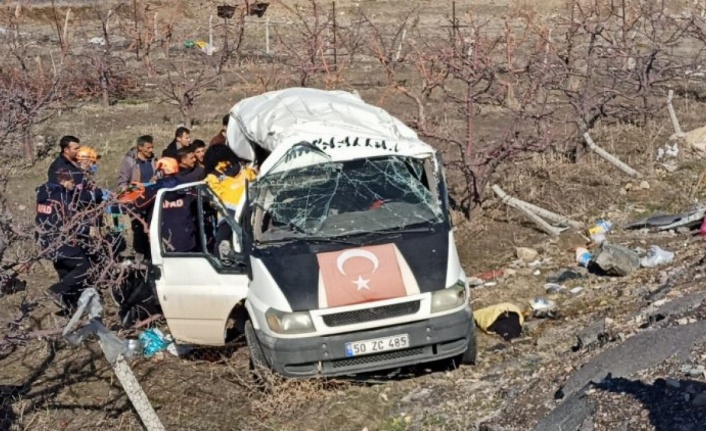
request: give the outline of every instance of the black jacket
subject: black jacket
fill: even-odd
[[[176,140],[174,140],[168,144],[166,148],[162,151],[161,157],[168,157],[172,158],[177,159],[177,153],[178,149],[177,145]]]
[[[82,242],[89,234],[88,227],[74,219],[75,214],[73,198],[75,194],[60,185],[52,182],[48,182],[36,188],[36,216],[35,220],[37,241],[42,252],[46,252],[46,257],[53,260],[78,256],[83,253]],[[77,223],[75,227],[70,224]]]
[[[78,166],[72,162],[68,160],[61,154],[51,163],[48,169],[47,176],[49,182],[57,184],[59,183],[57,179],[56,174],[60,169],[64,169],[72,173],[73,178],[76,185],[82,184],[84,173]]]
[[[177,177],[182,184],[197,182],[204,180],[206,175],[204,169],[199,166],[195,166],[195,167],[188,171],[180,169],[179,174],[178,172]]]

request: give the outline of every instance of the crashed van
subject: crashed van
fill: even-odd
[[[228,342],[235,334],[244,333],[251,353],[251,366],[265,366],[286,377],[310,377],[358,374],[447,359],[471,364],[476,358],[475,335],[467,281],[459,260],[448,205],[447,190],[441,156],[394,116],[349,92],[294,88],[246,98],[231,108],[226,142],[242,159],[251,161],[260,170],[257,179],[247,185],[247,198],[241,210],[227,218],[233,233],[234,263],[223,263],[210,246],[213,230],[207,214],[217,211],[227,214],[217,197],[202,182],[159,191],[150,230],[156,294],[173,338],[184,343],[219,346]],[[160,230],[160,219],[173,203],[176,197],[189,193],[195,215],[200,246],[195,253],[171,253]]]

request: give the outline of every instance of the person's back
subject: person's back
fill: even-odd
[[[206,176],[205,181],[210,188],[219,198],[228,209],[234,211],[236,221],[238,218],[245,200],[246,181],[253,181],[256,177],[256,172],[250,168],[229,165],[221,168],[220,172],[212,172]]]

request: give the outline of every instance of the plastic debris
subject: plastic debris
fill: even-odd
[[[570,280],[581,279],[587,275],[581,269],[577,269],[569,268],[571,269],[566,269],[551,275],[546,279],[546,283],[555,283],[560,284]]]
[[[561,285],[556,283],[546,283],[544,287],[546,292],[549,294],[553,294],[558,293],[565,288]]]
[[[569,291],[572,295],[576,295],[582,292],[584,288],[580,286],[578,286],[569,290]]]
[[[535,317],[556,317],[556,304],[554,301],[543,298],[534,298],[530,303],[531,308]]]
[[[642,267],[649,268],[664,264],[670,263],[674,258],[674,253],[665,250],[659,247],[660,246],[652,245],[648,251],[646,256],[641,259],[640,263]]]
[[[145,357],[150,358],[154,356],[158,352],[165,350],[172,341],[171,339],[167,337],[157,328],[151,328],[139,335],[139,339],[143,347],[143,353]]]
[[[594,226],[589,229],[588,233],[594,243],[599,244],[603,243],[606,238],[606,234],[611,231],[613,227],[612,223],[608,221],[603,219],[599,219]]]
[[[577,249],[576,247],[576,259],[577,263],[581,266],[586,267],[588,266],[593,257],[593,256],[587,249],[582,247],[578,247]]]

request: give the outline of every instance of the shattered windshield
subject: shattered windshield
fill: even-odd
[[[429,188],[431,183],[435,188],[436,182],[429,179],[431,158],[423,159],[395,156],[373,159],[363,159],[341,162],[327,162],[301,168],[267,175],[250,186],[249,196],[253,210],[252,214],[255,240],[260,243],[290,239],[313,239],[332,238],[369,232],[398,231],[407,228],[428,228],[444,220],[436,193]]]

